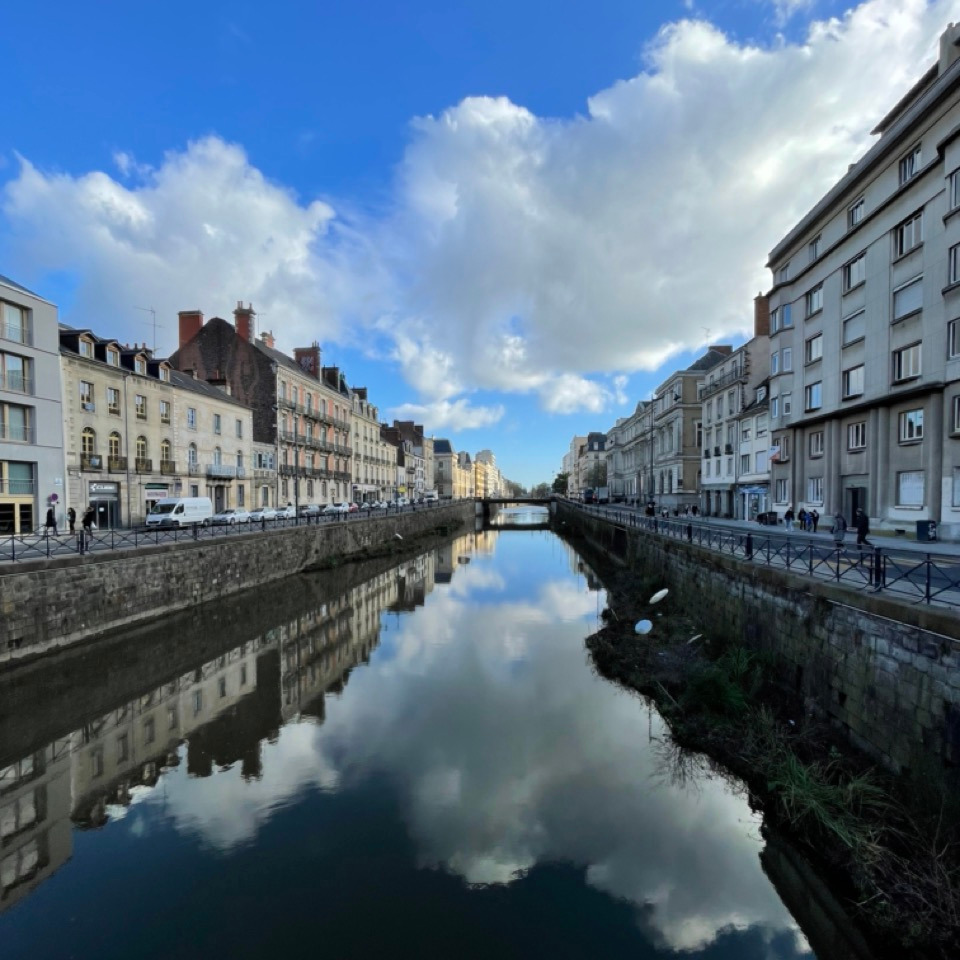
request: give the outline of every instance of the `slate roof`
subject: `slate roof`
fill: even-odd
[[[170,381],[173,386],[190,391],[208,398],[231,403],[245,409],[250,409],[247,405],[218,387],[201,379],[196,379],[191,375],[172,369],[170,373]]]
[[[453,455],[453,450],[449,440],[443,439],[436,439],[434,442],[434,451],[435,455],[440,454],[442,455],[447,454]]]

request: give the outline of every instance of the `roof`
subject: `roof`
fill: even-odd
[[[446,454],[453,454],[453,450],[449,440],[445,439],[435,439],[434,444],[434,453],[443,455]]]
[[[250,409],[247,405],[228,394],[223,390],[201,379],[195,379],[192,375],[183,373],[173,368],[170,372],[170,381],[173,386],[199,394],[211,399],[227,402],[245,409]]]
[[[720,351],[710,347],[704,355],[688,367],[687,370],[695,372],[708,370],[732,356],[731,351]]]
[[[3,275],[0,275],[0,283],[9,287],[27,294],[31,296],[49,303],[51,301],[47,301],[38,294],[7,277]]]

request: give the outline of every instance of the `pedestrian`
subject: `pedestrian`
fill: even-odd
[[[837,549],[841,549],[844,541],[847,528],[847,521],[839,509],[834,516],[833,521],[832,533]]]
[[[48,508],[44,525],[45,533],[49,534],[49,530],[52,528],[54,536],[58,534],[56,517],[54,509],[52,506]]]
[[[75,533],[76,511],[71,505],[67,512],[67,518],[69,527],[69,531],[71,534]]]
[[[95,515],[95,511],[91,504],[85,511],[82,518],[82,526],[84,531],[89,535],[92,531],[92,527]]]
[[[802,531],[806,530],[807,514],[806,510],[802,507],[797,514],[797,521],[799,525],[799,529]]]
[[[855,515],[855,527],[857,535],[856,542],[857,547],[862,550],[862,545],[873,546],[867,539],[869,532],[869,525],[868,518],[862,508],[857,508]]]
[[[820,517],[819,512],[815,509],[811,512],[812,528],[814,533],[818,532],[817,531],[818,525]]]
[[[784,522],[786,531],[791,532],[793,528],[795,514],[791,505],[784,513]]]

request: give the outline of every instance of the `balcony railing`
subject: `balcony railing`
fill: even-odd
[[[175,475],[177,471],[176,467],[177,465],[175,460],[160,460],[160,471],[161,475]]]
[[[35,494],[36,490],[35,480],[31,479],[0,479],[0,493],[16,496],[31,496]]]
[[[113,473],[126,472],[127,468],[127,457],[123,456],[110,456],[108,459],[108,471]]]
[[[188,462],[188,476],[200,476],[200,467],[199,463],[195,462]]]
[[[103,469],[103,458],[99,455],[90,455],[88,456],[81,456],[80,460],[81,470],[90,471],[99,471]]]
[[[715,393],[729,385],[746,378],[747,372],[746,368],[742,365],[738,365],[730,371],[711,383],[701,385],[698,391],[698,399],[701,400]]]
[[[7,424],[0,423],[0,440],[29,443],[35,443],[35,432],[32,426]]]
[[[32,330],[28,324],[16,324],[3,321],[0,324],[0,337],[26,345],[33,346],[33,341]]]
[[[221,478],[241,478],[245,477],[245,468],[231,465],[217,464],[208,464],[206,467],[206,474],[208,477]]]
[[[271,479],[276,476],[276,471],[268,468],[253,468],[253,475],[254,479],[262,480],[263,479]]]
[[[153,473],[152,459],[146,458],[136,458],[135,463],[135,469],[137,473]]]
[[[34,394],[34,383],[32,378],[26,377],[23,374],[11,372],[12,373],[0,373],[0,389],[4,390],[32,395]]]

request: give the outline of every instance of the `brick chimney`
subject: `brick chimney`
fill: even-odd
[[[198,310],[188,310],[178,312],[179,324],[179,347],[181,348],[195,336],[202,328],[204,321],[202,312]]]
[[[254,336],[254,319],[256,315],[251,304],[245,307],[242,301],[238,301],[236,309],[234,311],[235,325],[238,336],[249,342],[253,342]]]
[[[265,346],[271,349],[275,348],[275,338],[271,331],[266,331],[261,334],[260,339]]]
[[[770,330],[770,317],[769,302],[767,296],[761,292],[755,297],[754,304],[754,337],[769,336]]]
[[[724,355],[728,355],[732,354],[732,345],[724,345],[714,344],[707,349]]]
[[[310,347],[294,348],[294,359],[303,372],[317,379],[320,379],[321,363],[319,344],[315,341]]]

